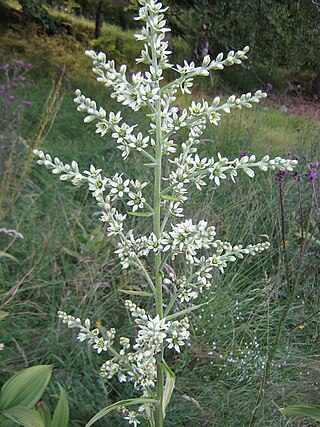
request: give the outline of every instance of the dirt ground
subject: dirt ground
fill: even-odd
[[[320,121],[320,101],[312,100],[303,96],[287,96],[285,97],[273,94],[268,94],[268,96],[264,102],[271,106],[277,107],[284,112],[296,115],[303,116],[307,116],[315,119]]]

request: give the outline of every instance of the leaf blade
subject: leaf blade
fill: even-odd
[[[139,291],[123,289],[119,289],[119,292],[121,292],[128,295],[139,296],[147,297],[151,297],[155,294],[145,291]]]
[[[0,397],[0,409],[7,409],[12,407],[21,406],[29,408],[33,407],[40,399],[51,378],[52,369],[52,365],[38,365],[26,369],[16,374],[7,381],[2,387]]]
[[[132,216],[141,217],[150,217],[154,214],[151,212],[135,212],[127,211],[127,215],[128,214]]]
[[[166,414],[166,410],[171,398],[175,385],[175,376],[174,372],[170,369],[166,362],[163,360],[161,364],[163,370],[165,371],[166,375],[166,381],[164,389],[162,404],[163,416],[164,418]]]
[[[289,417],[310,417],[318,421],[320,421],[320,405],[306,404],[299,404],[295,405],[291,405],[280,409],[283,414]]]
[[[3,413],[6,417],[15,422],[26,427],[45,427],[44,421],[40,415],[36,410],[19,405],[17,406],[6,409]]]
[[[204,302],[204,303],[189,307],[180,311],[167,316],[166,315],[166,320],[171,320],[176,318],[187,314],[202,307],[203,306],[212,302],[215,298],[214,296],[213,298],[208,301]]]
[[[136,398],[132,399],[129,399],[120,401],[105,408],[100,411],[87,423],[85,427],[89,427],[91,426],[97,421],[112,411],[122,406],[129,406],[150,403],[158,404],[159,403],[157,400],[149,398]]]
[[[60,397],[57,405],[54,412],[52,420],[51,427],[68,427],[69,421],[69,406],[68,402],[67,395],[64,389],[59,384],[60,392]]]

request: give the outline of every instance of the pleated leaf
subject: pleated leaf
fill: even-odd
[[[316,420],[316,421],[320,421],[320,405],[304,404],[299,404],[295,405],[292,405],[281,409],[281,412],[285,415],[289,417],[310,417]]]
[[[21,406],[31,408],[39,401],[50,380],[52,371],[52,365],[38,365],[24,370],[16,374],[3,385],[0,396],[0,409],[7,409],[12,407]]]
[[[16,406],[5,410],[3,413],[6,417],[15,422],[19,425],[26,427],[46,427],[44,421],[40,415],[36,410],[32,409],[22,406]]]
[[[60,385],[60,397],[58,403],[54,412],[51,427],[68,427],[69,421],[69,406],[67,396],[65,391]]]
[[[51,414],[50,409],[46,403],[44,402],[40,402],[37,406],[37,411],[43,420],[46,427],[51,427]]]

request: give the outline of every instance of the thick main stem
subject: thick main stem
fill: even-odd
[[[155,140],[156,144],[155,149],[155,161],[154,198],[153,231],[157,239],[160,240],[162,235],[161,224],[161,193],[162,171],[162,125],[161,102],[161,97],[154,102],[154,108],[156,131]],[[162,406],[164,387],[164,377],[161,364],[163,359],[163,347],[160,353],[156,356],[157,370],[156,397],[158,404],[155,409],[155,427],[163,427],[163,421],[164,419]],[[161,266],[161,253],[160,251],[155,254],[155,286],[156,290],[155,295],[156,312],[161,320],[163,316],[162,277]],[[151,25],[150,30],[151,61],[156,74],[159,70],[158,55],[156,44],[157,37],[153,27]],[[153,88],[157,88],[160,95],[160,89],[159,78],[153,83]],[[154,13],[150,13],[152,19]]]
[[[155,170],[154,193],[154,207],[153,230],[158,240],[161,238],[161,196],[162,162],[162,151],[161,118],[161,109],[160,100],[156,102],[156,163]],[[161,369],[162,354],[159,354],[157,358],[157,386],[156,384],[157,398],[159,404],[156,410],[156,427],[163,427],[163,414],[162,409],[163,389],[164,385],[162,367]],[[155,256],[155,271],[156,293],[156,312],[161,319],[163,316],[162,285],[161,262],[161,253],[157,253]]]

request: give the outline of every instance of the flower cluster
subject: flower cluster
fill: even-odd
[[[189,337],[189,323],[187,318],[177,321],[169,321],[164,318],[160,319],[158,315],[153,319],[147,314],[145,310],[139,307],[128,299],[125,304],[138,328],[137,336],[132,346],[129,338],[120,336],[118,346],[121,350],[116,350],[115,345],[116,330],[113,328],[107,331],[101,330],[97,327],[91,328],[91,321],[87,318],[82,325],[81,318],[76,318],[62,311],[58,311],[58,315],[69,328],[76,328],[81,329],[77,337],[80,342],[86,341],[99,353],[106,352],[113,357],[104,362],[100,370],[100,375],[104,378],[111,379],[116,375],[120,383],[127,382],[132,382],[136,390],[141,390],[145,396],[151,395],[150,390],[154,389],[157,377],[156,355],[161,353],[162,349],[166,347],[180,353],[180,348],[184,346]],[[142,413],[144,409],[142,406],[138,412]],[[137,413],[133,412],[130,416],[134,413],[136,418]]]
[[[117,373],[120,382],[129,381],[133,381],[136,388],[145,390],[150,387],[154,387],[156,375],[155,362],[155,355],[159,354],[164,345],[170,349],[174,348],[180,354],[180,347],[184,346],[190,335],[188,319],[185,318],[180,321],[169,321],[164,318],[160,319],[158,315],[154,318],[149,317],[145,310],[139,307],[130,300],[126,300],[125,304],[138,326],[137,336],[135,340],[135,344],[131,346],[129,338],[124,337],[120,337],[119,342],[121,350],[118,352],[114,349],[114,343],[116,331],[113,327],[107,331],[101,331],[98,327],[91,328],[91,323],[89,319],[85,319],[84,325],[81,323],[81,319],[68,315],[64,311],[59,311],[58,315],[69,328],[79,328],[80,330],[77,339],[81,342],[87,341],[99,354],[102,352],[109,352],[115,357],[105,362],[101,368],[101,375],[110,379]],[[148,374],[145,375],[143,380],[137,373],[141,374],[143,370],[148,370]],[[132,348],[132,352],[128,351]]]
[[[114,224],[114,217],[120,219],[122,223],[126,216],[119,216],[118,211],[111,209],[110,202],[127,197],[127,204],[133,213],[140,209],[145,208],[146,200],[141,191],[149,184],[146,182],[141,182],[137,180],[124,179],[122,174],[117,173],[110,178],[101,176],[101,169],[97,169],[92,165],[82,173],[80,173],[78,164],[74,161],[69,164],[63,164],[57,156],[53,159],[49,154],[45,154],[42,150],[34,150],[34,154],[38,156],[38,164],[43,165],[48,169],[52,169],[52,173],[57,175],[59,174],[62,181],[70,180],[73,185],[80,186],[86,183],[92,195],[104,208],[104,214],[101,218],[101,221],[108,221]]]
[[[120,239],[116,252],[120,258],[123,268],[129,267],[130,261],[142,256],[148,256],[149,252],[170,251],[172,259],[183,252],[187,261],[192,264],[202,264],[202,271],[211,267],[218,267],[222,273],[228,262],[241,258],[246,254],[253,255],[267,249],[269,245],[267,242],[256,245],[250,245],[244,249],[241,244],[233,247],[230,243],[214,239],[216,232],[213,226],[208,227],[206,221],[203,220],[194,225],[191,218],[181,223],[171,224],[171,231],[164,231],[160,240],[154,233],[136,238],[131,230],[125,235],[123,224],[127,216],[122,214],[115,208],[111,206],[111,201],[123,198],[126,194],[129,198],[127,205],[135,212],[139,209],[143,209],[147,203],[141,191],[146,187],[147,182],[142,183],[138,180],[123,179],[123,174],[116,174],[111,178],[102,177],[101,170],[91,165],[89,171],[79,172],[78,164],[74,161],[70,164],[64,164],[56,157],[53,161],[50,155],[35,149],[35,153],[39,158],[38,163],[47,167],[55,174],[61,174],[60,180],[70,180],[74,185],[79,186],[86,182],[89,190],[103,208],[101,221],[109,223],[108,231],[110,235],[119,235]],[[229,175],[233,181],[238,169],[242,169],[250,176],[254,175],[251,168],[255,166],[262,170],[281,168],[293,169],[297,161],[277,158],[271,160],[266,155],[261,161],[255,162],[255,156],[245,157],[231,161],[226,158],[219,157],[219,161],[210,165],[204,172],[213,177],[216,184]],[[179,207],[183,200],[179,202],[170,202],[167,215],[180,216],[183,209]],[[186,193],[184,186],[191,180],[187,178],[167,187],[172,188],[181,195]],[[214,248],[213,255],[204,261],[197,258],[199,250]],[[194,164],[193,170],[203,177],[202,166],[198,170]],[[168,202],[164,194],[163,206]],[[196,162],[202,164],[196,155]],[[106,189],[110,191],[105,197]]]
[[[185,61],[183,65],[171,65],[169,59],[168,42],[164,39],[168,30],[164,16],[166,9],[159,0],[139,0],[141,7],[137,19],[143,23],[143,28],[136,38],[144,43],[138,63],[145,64],[145,72],[128,72],[125,64],[117,68],[113,60],[107,61],[105,53],[85,52],[93,60],[93,71],[99,81],[112,92],[111,97],[135,111],[145,108],[150,121],[149,133],[145,134],[138,126],[125,123],[120,112],[107,111],[77,89],[75,100],[77,110],[85,115],[84,123],[96,122],[96,133],[104,137],[109,132],[124,160],[134,154],[148,160],[143,165],[154,170],[151,186],[154,192],[150,198],[145,190],[148,183],[120,172],[110,177],[102,176],[102,170],[92,165],[82,173],[74,160],[69,165],[38,150],[34,151],[39,163],[75,186],[86,185],[102,211],[100,220],[105,223],[108,235],[113,237],[117,246],[115,251],[124,269],[130,266],[143,276],[154,296],[155,313],[149,314],[130,300],[124,303],[134,319],[136,335],[133,343],[127,336],[116,339],[116,330],[92,329],[88,318],[84,323],[63,312],[58,314],[69,327],[80,329],[78,339],[90,343],[98,353],[108,353],[110,357],[101,367],[101,376],[110,379],[116,376],[120,382],[129,382],[147,399],[157,399],[158,405],[144,404],[137,412],[124,409],[125,420],[137,427],[138,417],[143,414],[153,426],[160,426],[174,385],[174,375],[164,360],[165,350],[172,349],[179,353],[189,339],[189,323],[185,315],[198,307],[192,301],[211,286],[214,270],[223,273],[228,264],[249,255],[259,254],[270,246],[269,242],[244,245],[216,239],[216,228],[204,220],[194,223],[192,219],[178,219],[184,216],[184,205],[188,199],[188,189],[193,184],[200,190],[210,183],[218,187],[229,178],[234,182],[241,170],[253,179],[256,169],[264,172],[269,170],[292,171],[298,160],[265,156],[259,161],[255,156],[244,153],[236,159],[229,159],[218,152],[217,157],[200,157],[197,151],[207,125],[218,126],[224,115],[245,108],[251,108],[267,95],[260,90],[238,96],[232,95],[223,102],[218,96],[212,100],[192,101],[188,108],[180,109],[175,103],[177,91],[190,94],[195,76],[206,76],[227,66],[240,64],[247,59],[248,47],[224,55],[220,53],[213,59],[207,54],[200,66]],[[144,235],[140,235],[131,228],[130,215],[143,221]],[[177,73],[177,79],[169,83],[164,81],[164,72],[170,68]],[[180,257],[186,269],[177,275],[172,265]],[[178,147],[175,140],[181,129],[185,130],[186,139]],[[163,283],[169,288],[170,301],[165,301],[162,295]],[[175,306],[176,301],[187,306],[179,311]],[[166,374],[165,391],[160,389]]]

